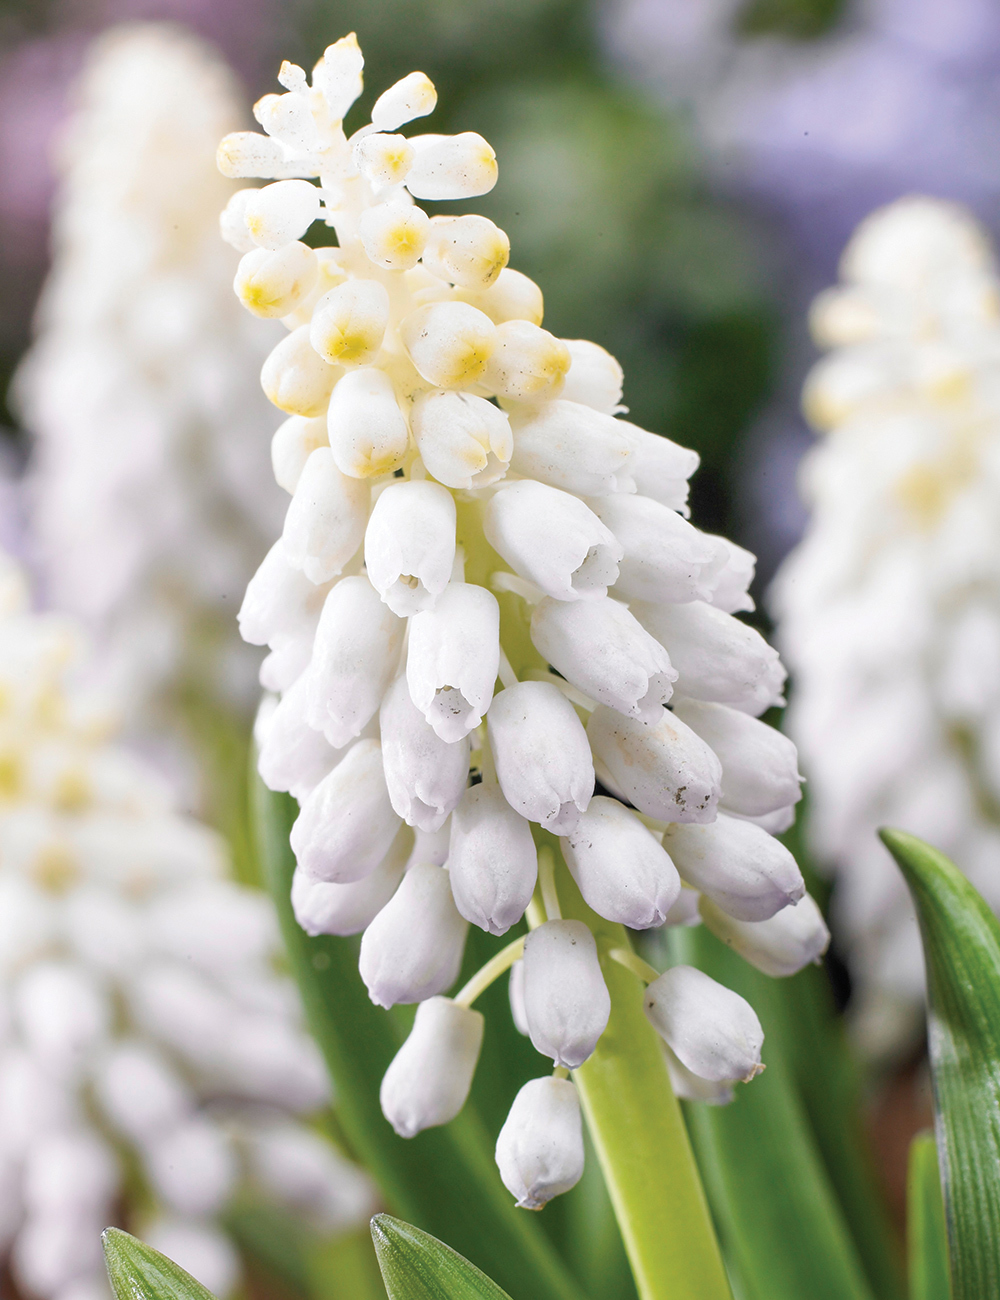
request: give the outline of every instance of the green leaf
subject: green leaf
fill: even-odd
[[[910,1300],[951,1300],[945,1215],[936,1145],[933,1134],[926,1132],[915,1136],[910,1148],[907,1193],[907,1228],[909,1264]]]
[[[499,1179],[493,1156],[493,1145],[473,1105],[447,1126],[426,1131],[407,1141],[397,1136],[382,1116],[378,1096],[381,1079],[403,1038],[398,1018],[372,1005],[358,973],[356,941],[325,936],[310,939],[295,922],[290,903],[290,883],[295,864],[287,839],[298,808],[290,797],[267,792],[255,774],[252,779],[259,849],[263,871],[275,902],[292,972],[299,984],[309,1025],[324,1055],[335,1086],[337,1118],[346,1141],[374,1177],[390,1211],[450,1242],[516,1296],[532,1296],[534,1300],[580,1300],[577,1285],[533,1217],[517,1209]]]
[[[928,984],[928,1032],[935,1107],[938,1155],[941,1163],[954,1300],[979,1300],[1000,1295],[1000,1248],[997,1243],[1000,1220],[1000,926],[986,903],[959,869],[942,854],[911,835],[895,830],[879,832],[901,869],[915,901],[923,942]]]
[[[213,1295],[200,1283],[166,1256],[127,1233],[115,1228],[108,1228],[102,1235],[106,1266],[112,1286],[118,1300],[214,1300]]]
[[[758,1013],[765,1031],[763,1058],[767,1071],[748,1085],[738,1085],[735,1102],[725,1108],[689,1103],[685,1112],[727,1257],[748,1300],[872,1300],[874,1294],[824,1163],[779,1032],[784,981],[774,980],[755,970],[701,926],[672,932],[672,959],[693,964],[746,998]]]
[[[456,1251],[429,1234],[409,1224],[384,1214],[373,1217],[371,1224],[372,1237],[389,1300],[510,1300],[509,1296],[487,1276]]]

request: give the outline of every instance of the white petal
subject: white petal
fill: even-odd
[[[449,742],[459,740],[480,723],[490,704],[499,665],[499,608],[493,595],[477,585],[451,582],[432,608],[414,615],[410,621],[406,674],[412,700],[441,739]]]
[[[615,590],[625,598],[657,602],[682,602],[709,597],[715,580],[725,561],[725,552],[719,544],[693,527],[674,511],[649,498],[618,494],[594,503],[595,511],[625,549]]]
[[[429,832],[438,830],[461,799],[468,780],[470,745],[467,737],[450,743],[441,740],[411,700],[405,676],[400,676],[389,689],[382,703],[380,714],[380,726],[386,782],[394,809],[408,824]]]
[[[415,198],[429,200],[455,200],[474,197],[487,193],[495,185],[498,175],[495,152],[482,137],[472,131],[453,136],[411,137],[411,142],[418,151],[406,181],[407,188]]]
[[[610,493],[634,492],[630,470],[631,444],[614,419],[579,403],[556,399],[510,412],[515,445],[510,467],[522,477],[537,479],[552,486],[587,497],[603,497]]]
[[[399,407],[389,378],[381,369],[369,366],[350,371],[337,383],[330,399],[328,413],[328,435],[334,459],[343,474],[358,478],[378,477],[399,468],[406,453],[409,436],[405,418]]]
[[[380,1091],[380,1101],[383,1113],[400,1136],[408,1138],[427,1128],[447,1123],[459,1113],[467,1098],[481,1047],[484,1025],[483,1016],[475,1010],[458,1006],[448,999],[438,996],[420,1003],[410,1034],[390,1065],[383,1079]]]
[[[302,570],[306,578],[317,584],[327,582],[341,572],[358,549],[363,538],[370,500],[367,484],[341,472],[329,447],[320,447],[311,453],[301,473],[286,516],[282,539],[284,557],[293,568]]]
[[[519,1091],[498,1137],[496,1148],[496,1161],[504,1184],[522,1208],[541,1209],[548,1200],[569,1190],[579,1181],[584,1169],[584,1154],[581,1113],[575,1086],[568,1080],[543,1078],[528,1081]]]
[[[524,1007],[532,1044],[539,1052],[552,1058],[555,1065],[575,1069],[590,1057],[607,1025],[610,1013],[610,999],[600,967],[595,940],[587,926],[580,921],[556,920],[543,923],[526,937],[523,957]]]
[[[724,912],[703,895],[699,907],[704,923],[716,936],[764,973],[773,977],[782,977],[794,974],[810,963],[818,963],[829,944],[830,935],[819,909],[812,897],[807,894],[797,903],[784,908],[768,920],[754,923],[737,920]]]
[[[362,932],[393,896],[401,880],[411,849],[413,838],[412,832],[404,826],[398,833],[386,855],[372,872],[359,881],[343,884],[327,882],[309,875],[299,868],[294,872],[291,889],[291,902],[297,922],[307,934],[353,935]]]
[[[466,790],[453,814],[448,864],[454,898],[459,911],[470,922],[493,934],[503,934],[523,916],[534,890],[537,873],[537,857],[529,824],[509,806],[497,784],[481,783]]]
[[[429,481],[407,481],[388,486],[376,501],[365,535],[365,562],[370,581],[392,611],[402,618],[431,607],[447,586],[454,566],[456,546],[456,511],[454,497],[444,488]]]
[[[792,854],[766,831],[751,823],[721,814],[709,825],[670,825],[664,834],[663,843],[686,882],[704,893],[728,914],[745,921],[765,921],[786,906],[798,902],[806,891],[803,879]]]
[[[685,1067],[702,1078],[715,1082],[749,1081],[762,1069],[760,1057],[764,1035],[757,1016],[745,999],[691,966],[681,965],[672,968],[647,986],[643,1007],[647,1017]]]

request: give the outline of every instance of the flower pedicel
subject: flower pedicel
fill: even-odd
[[[510,967],[516,1020],[556,1069],[519,1092],[496,1146],[501,1175],[520,1205],[534,1209],[578,1180],[584,1162],[576,1088],[566,1076],[592,1054],[608,1020],[609,1003],[594,935],[559,911],[551,840],[536,851],[533,832],[556,835],[584,900],[600,915],[642,929],[690,915],[699,889],[705,922],[757,964],[786,972],[820,956],[829,936],[793,862],[770,833],[789,825],[800,789],[794,747],[756,718],[780,699],[784,676],[774,651],[733,613],[749,609],[753,556],[687,522],[687,482],[698,456],[622,419],[619,363],[600,347],[545,331],[541,290],[508,264],[508,237],[483,216],[427,215],[413,200],[458,201],[486,193],[498,179],[494,151],[475,133],[402,135],[398,128],[433,111],[437,93],[421,72],[406,77],[376,100],[370,123],[347,138],[341,121],[362,90],[362,55],[352,34],[329,47],[311,75],[285,62],[278,76],[287,93],[265,96],[254,109],[267,134],[235,133],[220,144],[224,173],[273,182],[235,195],[222,217],[223,236],[244,252],[235,290],[251,312],[282,318],[289,332],[263,367],[264,390],[289,417],[274,437],[275,477],[292,494],[284,531],[250,584],[239,618],[245,638],[270,647],[261,681],[281,697],[259,724],[260,773],[270,788],[291,791],[302,807],[293,831],[295,915],[309,933],[363,933],[360,970],[375,1003],[420,1002],[413,1032],[384,1077],[382,1109],[403,1136],[454,1118],[468,1094],[483,1028],[475,997]],[[744,1001],[695,972],[657,983],[649,1006],[681,1094],[723,1100],[759,1067],[760,1025]],[[500,935],[527,913],[533,931],[505,948],[451,1000],[469,922]],[[299,242],[317,218],[334,229],[338,245],[314,250]],[[711,830],[721,834],[663,844],[675,826]]]

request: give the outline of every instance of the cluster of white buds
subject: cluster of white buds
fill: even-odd
[[[193,682],[218,705],[250,709],[259,657],[236,637],[231,612],[281,518],[281,494],[268,476],[269,407],[254,380],[280,326],[248,318],[231,297],[231,270],[218,255],[217,213],[234,188],[214,167],[217,136],[245,114],[238,89],[227,67],[191,34],[162,24],[130,23],[101,35],[89,50],[61,142],[53,233],[53,266],[40,300],[35,341],[18,373],[15,390],[25,426],[32,436],[31,542],[50,604],[83,620],[100,650],[89,667],[114,694],[132,731],[149,738],[156,709],[159,740],[176,721],[176,702],[164,709],[162,696]]]
[[[219,149],[223,171],[275,181],[237,194],[223,216],[223,234],[246,252],[234,286],[249,310],[282,318],[290,331],[263,367],[263,388],[290,417],[273,439],[275,477],[292,494],[283,533],[249,586],[239,619],[245,638],[271,647],[261,681],[281,697],[259,726],[261,777],[302,804],[293,830],[295,915],[309,933],[363,933],[360,972],[377,1005],[420,1002],[413,1031],[384,1079],[382,1109],[405,1136],[457,1115],[470,1088],[483,1025],[471,1002],[516,961],[515,1015],[559,1076],[526,1084],[515,1102],[496,1149],[502,1176],[520,1204],[534,1208],[575,1182],[582,1167],[579,1107],[568,1073],[590,1057],[608,1021],[610,1005],[595,937],[583,922],[561,919],[552,873],[555,839],[586,902],[604,918],[641,930],[697,916],[758,966],[783,975],[820,955],[828,935],[791,856],[771,834],[789,825],[800,790],[794,745],[758,719],[781,695],[784,673],[772,648],[733,613],[749,609],[753,556],[687,522],[687,482],[698,456],[621,418],[622,371],[613,357],[590,342],[558,339],[542,328],[542,292],[508,264],[508,237],[482,216],[426,215],[413,199],[456,201],[486,193],[497,179],[494,152],[477,134],[402,136],[400,126],[433,110],[436,92],[420,72],[404,78],[376,100],[369,123],[347,139],[341,121],[362,90],[362,56],[353,35],[330,45],[311,76],[286,63],[278,76],[287,93],[264,97],[254,111],[268,134],[228,136]],[[656,986],[650,1012],[679,1065],[707,1085],[752,1076],[759,1036],[725,990],[679,976]],[[532,925],[451,1000],[469,922],[500,936],[527,914]],[[334,228],[338,245],[314,250],[300,240],[317,218]]]
[[[809,831],[816,856],[836,870],[834,905],[855,983],[858,1033],[872,1053],[899,1051],[922,1032],[923,961],[915,918],[902,878],[874,833],[879,825],[903,826],[953,856],[994,908],[1000,909],[1000,280],[987,240],[971,216],[948,202],[909,197],[878,211],[862,223],[843,255],[840,286],[820,294],[811,313],[814,336],[829,353],[814,369],[805,386],[805,412],[825,438],[808,455],[800,482],[812,514],[805,539],[780,571],[772,594],[782,642],[796,677],[788,728],[800,745],[811,784]]]
[[[110,717],[73,679],[80,667],[78,631],[60,616],[31,613],[21,572],[0,556],[0,1250],[23,1293],[51,1300],[98,1300],[109,1295],[99,1235],[125,1209],[135,1230],[190,1269],[219,1295],[229,1294],[238,1278],[236,1256],[216,1220],[238,1189],[273,1198],[329,1231],[361,1223],[373,1204],[370,1184],[302,1119],[328,1102],[324,1068],[304,1028],[293,986],[273,969],[280,943],[266,896],[226,880],[226,854],[216,833],[175,813],[160,780],[131,754],[107,741]]]

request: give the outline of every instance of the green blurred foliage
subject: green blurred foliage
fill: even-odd
[[[451,208],[487,214],[508,232],[512,245],[511,264],[537,281],[545,294],[547,328],[562,337],[594,339],[618,357],[625,369],[625,397],[631,420],[699,450],[704,462],[692,485],[695,520],[708,530],[724,531],[732,525],[729,476],[735,445],[766,397],[772,377],[773,316],[766,295],[761,238],[740,213],[710,194],[685,125],[614,76],[601,61],[591,7],[579,0],[315,0],[302,9],[300,61],[310,66],[329,42],[354,29],[366,56],[366,92],[348,120],[348,130],[362,124],[377,94],[415,67],[429,74],[440,92],[439,107],[425,123],[429,131],[477,130],[497,149],[501,179],[492,194]]]
[[[829,32],[841,18],[846,7],[845,0],[747,0],[738,14],[735,26],[738,33],[745,36],[776,35],[800,40],[817,38]]]

